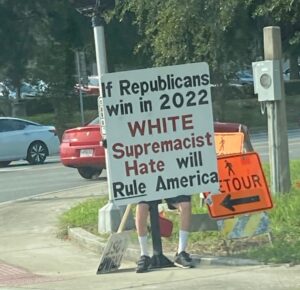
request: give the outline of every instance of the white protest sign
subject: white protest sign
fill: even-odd
[[[108,273],[112,271],[115,271],[120,267],[122,259],[127,249],[128,241],[128,232],[123,232],[121,233],[115,233],[111,235],[108,241],[106,246],[103,251],[100,260],[100,264],[97,271],[97,274],[106,273]]]
[[[122,205],[173,197],[180,195],[189,195],[200,192],[218,192],[219,188],[214,138],[212,107],[209,69],[206,62],[180,65],[104,74],[101,78],[102,94],[103,98],[101,112],[103,112],[101,124],[105,126],[105,131],[107,142],[107,165],[108,181],[110,188],[110,199],[118,205]]]

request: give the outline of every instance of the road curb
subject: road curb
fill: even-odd
[[[99,254],[99,258],[106,245],[106,240],[91,233],[81,228],[68,228],[68,235],[69,239],[80,246]],[[254,266],[263,265],[265,264],[256,260],[227,257],[203,256],[196,254],[191,255],[196,264],[207,265],[240,266]],[[134,248],[131,244],[127,249],[123,259],[130,261],[137,261],[139,257],[140,253],[139,249]],[[173,259],[173,255],[167,253],[166,256],[171,260]]]
[[[69,228],[68,231],[68,235],[69,239],[80,246],[99,254],[99,258],[106,245],[107,240],[106,240],[91,233],[79,227],[75,228]],[[129,261],[136,261],[138,258],[140,253],[139,250],[129,245],[123,258]]]

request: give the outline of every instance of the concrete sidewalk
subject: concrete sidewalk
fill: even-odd
[[[210,290],[223,289],[268,289],[277,290],[288,289],[293,290],[300,289],[300,266],[289,267],[287,264],[274,267],[266,265],[256,265],[250,266],[233,259],[221,259],[218,264],[217,259],[202,258],[202,262],[192,269],[167,268],[154,270],[148,273],[136,274],[134,259],[138,252],[131,247],[133,258],[124,259],[121,269],[116,272],[108,274],[96,275],[100,257],[98,250],[91,252],[91,243],[87,242],[86,248],[82,247],[70,240],[61,240],[57,238],[58,216],[75,204],[90,197],[105,194],[106,188],[95,182],[84,187],[49,194],[25,200],[0,205],[0,289],[9,289],[13,290],[20,289],[75,290],[104,289],[198,289]],[[91,240],[95,239],[87,234],[85,238],[72,237],[78,241],[82,239]]]

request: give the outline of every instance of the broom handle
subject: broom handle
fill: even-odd
[[[126,207],[125,211],[122,218],[118,229],[117,232],[118,233],[122,232],[124,228],[127,221],[127,219],[129,215],[131,208],[131,204],[128,204]]]

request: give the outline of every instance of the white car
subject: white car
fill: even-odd
[[[58,154],[60,142],[54,126],[46,126],[33,122],[22,119],[9,117],[0,117],[0,167],[7,166],[10,162],[20,160],[26,160],[32,165],[45,163],[44,162],[47,156]]]

